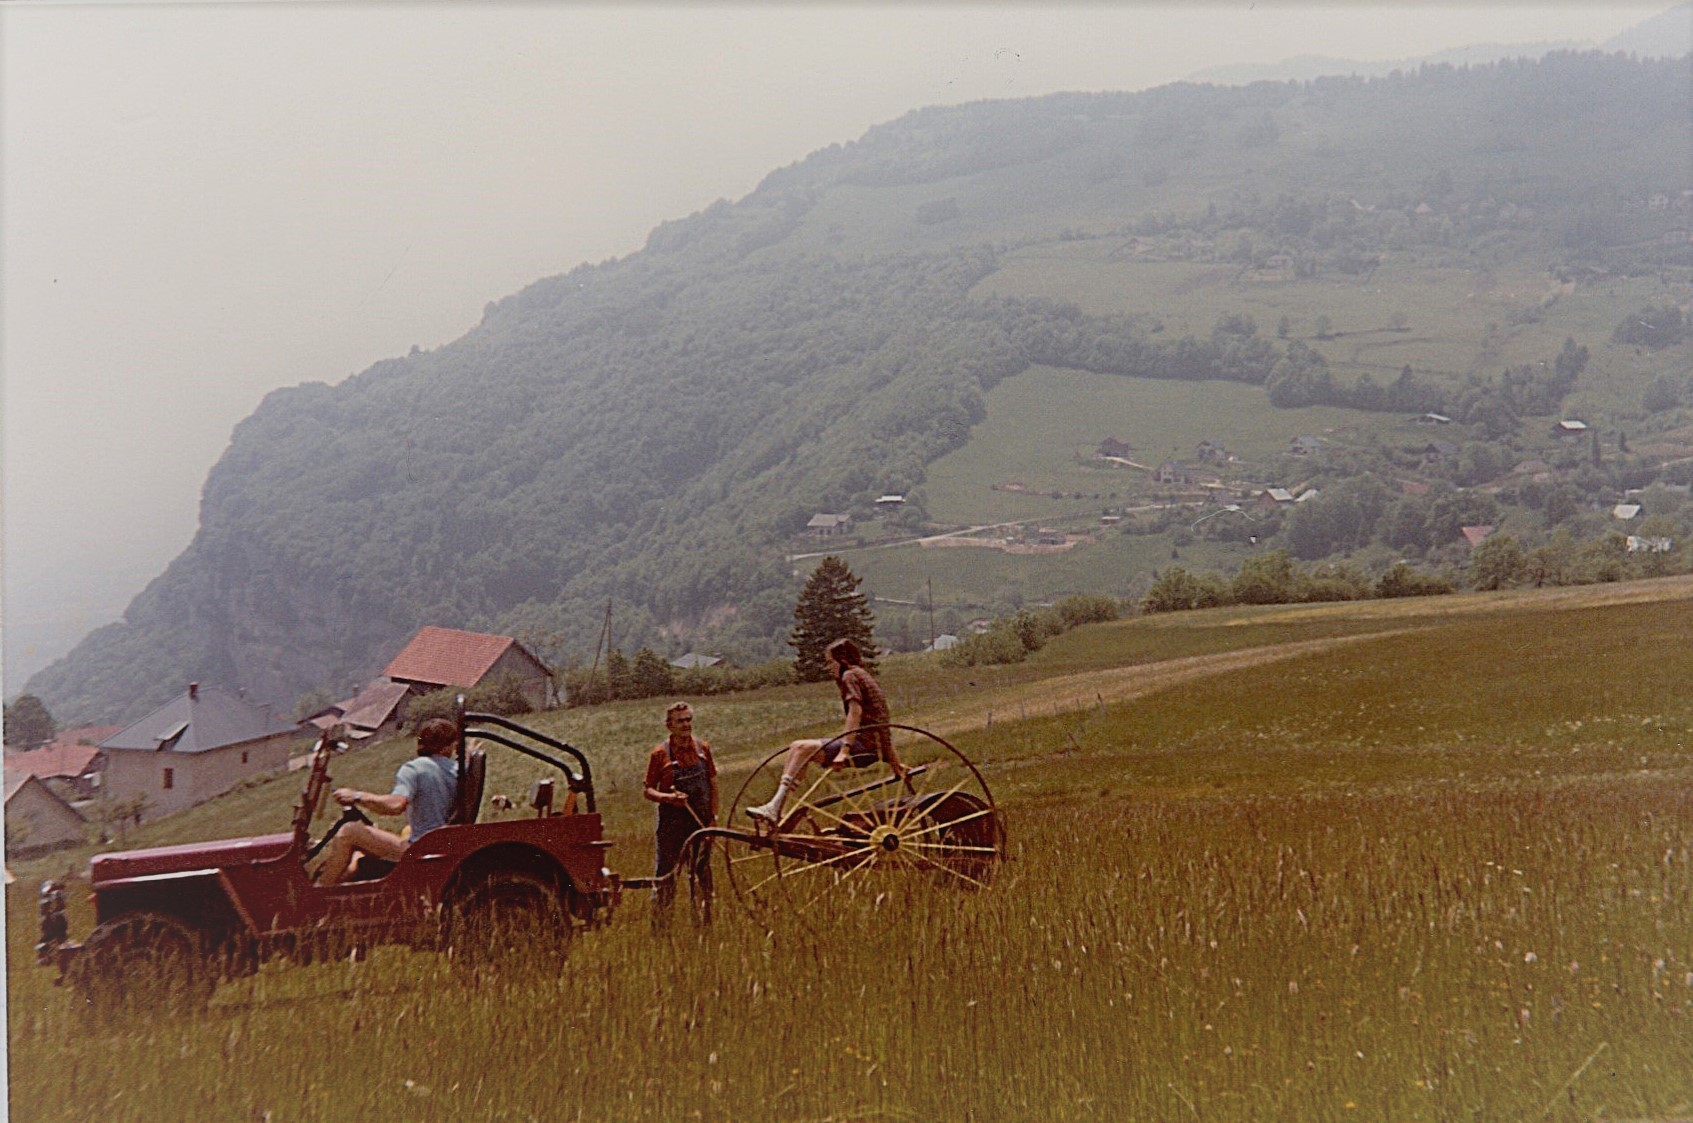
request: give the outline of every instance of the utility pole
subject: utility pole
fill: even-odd
[[[589,691],[591,696],[597,696],[598,692],[595,688],[597,669],[599,663],[602,646],[609,659],[612,615],[612,602],[608,597],[608,603],[605,618],[600,635],[596,643],[596,648],[593,662],[588,678]],[[608,682],[607,696],[610,693]],[[595,697],[591,700],[602,700]]]
[[[934,602],[932,584],[932,576],[927,579],[927,595],[931,642],[929,649],[933,650],[936,638],[934,618]]]

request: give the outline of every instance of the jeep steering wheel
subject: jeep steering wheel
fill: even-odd
[[[306,857],[308,861],[316,857],[329,842],[342,828],[350,823],[357,822],[372,826],[372,820],[354,803],[343,805],[342,813],[317,842],[309,847]]]

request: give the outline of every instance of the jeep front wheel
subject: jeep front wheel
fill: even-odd
[[[75,993],[91,1013],[101,1017],[125,1014],[176,1013],[197,1011],[207,1003],[216,984],[200,931],[174,915],[146,910],[127,912],[95,927],[69,975]]]

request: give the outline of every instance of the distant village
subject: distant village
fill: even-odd
[[[1320,490],[1296,479],[1271,482],[1244,478],[1239,460],[1220,439],[1199,440],[1188,458],[1143,458],[1133,445],[1116,437],[1106,437],[1093,449],[1089,459],[1144,474],[1145,485],[1135,488],[1136,504],[1102,508],[1094,530],[1048,525],[1041,518],[1003,524],[990,534],[959,532],[904,537],[930,549],[989,549],[1027,555],[1061,553],[1095,540],[1097,529],[1117,527],[1131,511],[1180,506],[1217,509],[1199,518],[1198,523],[1218,514],[1282,512],[1319,498]],[[902,537],[862,526],[850,512],[818,512],[812,516],[795,545],[828,548],[888,544]],[[1435,411],[1406,417],[1406,425],[1429,432],[1428,439],[1413,441],[1404,448],[1419,468],[1435,473],[1461,456],[1460,445],[1437,435],[1454,420]],[[1314,472],[1332,450],[1332,438],[1301,434],[1290,439],[1284,451],[1288,457],[1309,462]],[[1545,459],[1531,456],[1513,465],[1500,481],[1549,483],[1558,479],[1558,470]],[[1644,513],[1637,495],[1623,494],[1601,504],[1624,532]],[[1042,491],[1015,479],[988,484],[991,490],[1063,501],[1085,498],[1077,493]],[[1675,545],[1669,537],[1623,534],[1628,553],[1668,553]],[[1591,437],[1590,425],[1579,418],[1563,418],[1550,425],[1549,435],[1559,442]],[[1400,495],[1427,495],[1434,485],[1418,472],[1404,472],[1388,482]],[[1472,550],[1496,530],[1492,525],[1462,526],[1457,540]],[[898,510],[906,500],[901,494],[879,496],[875,505],[877,515]],[[1666,489],[1687,494],[1687,485],[1665,484]]]

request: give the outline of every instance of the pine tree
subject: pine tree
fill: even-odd
[[[867,667],[874,667],[878,652],[872,638],[874,620],[866,596],[858,590],[861,582],[839,557],[825,557],[808,580],[798,599],[794,611],[796,625],[787,642],[796,649],[795,669],[800,681],[822,681],[830,676],[822,653],[828,644],[839,638],[851,638],[859,648]]]

